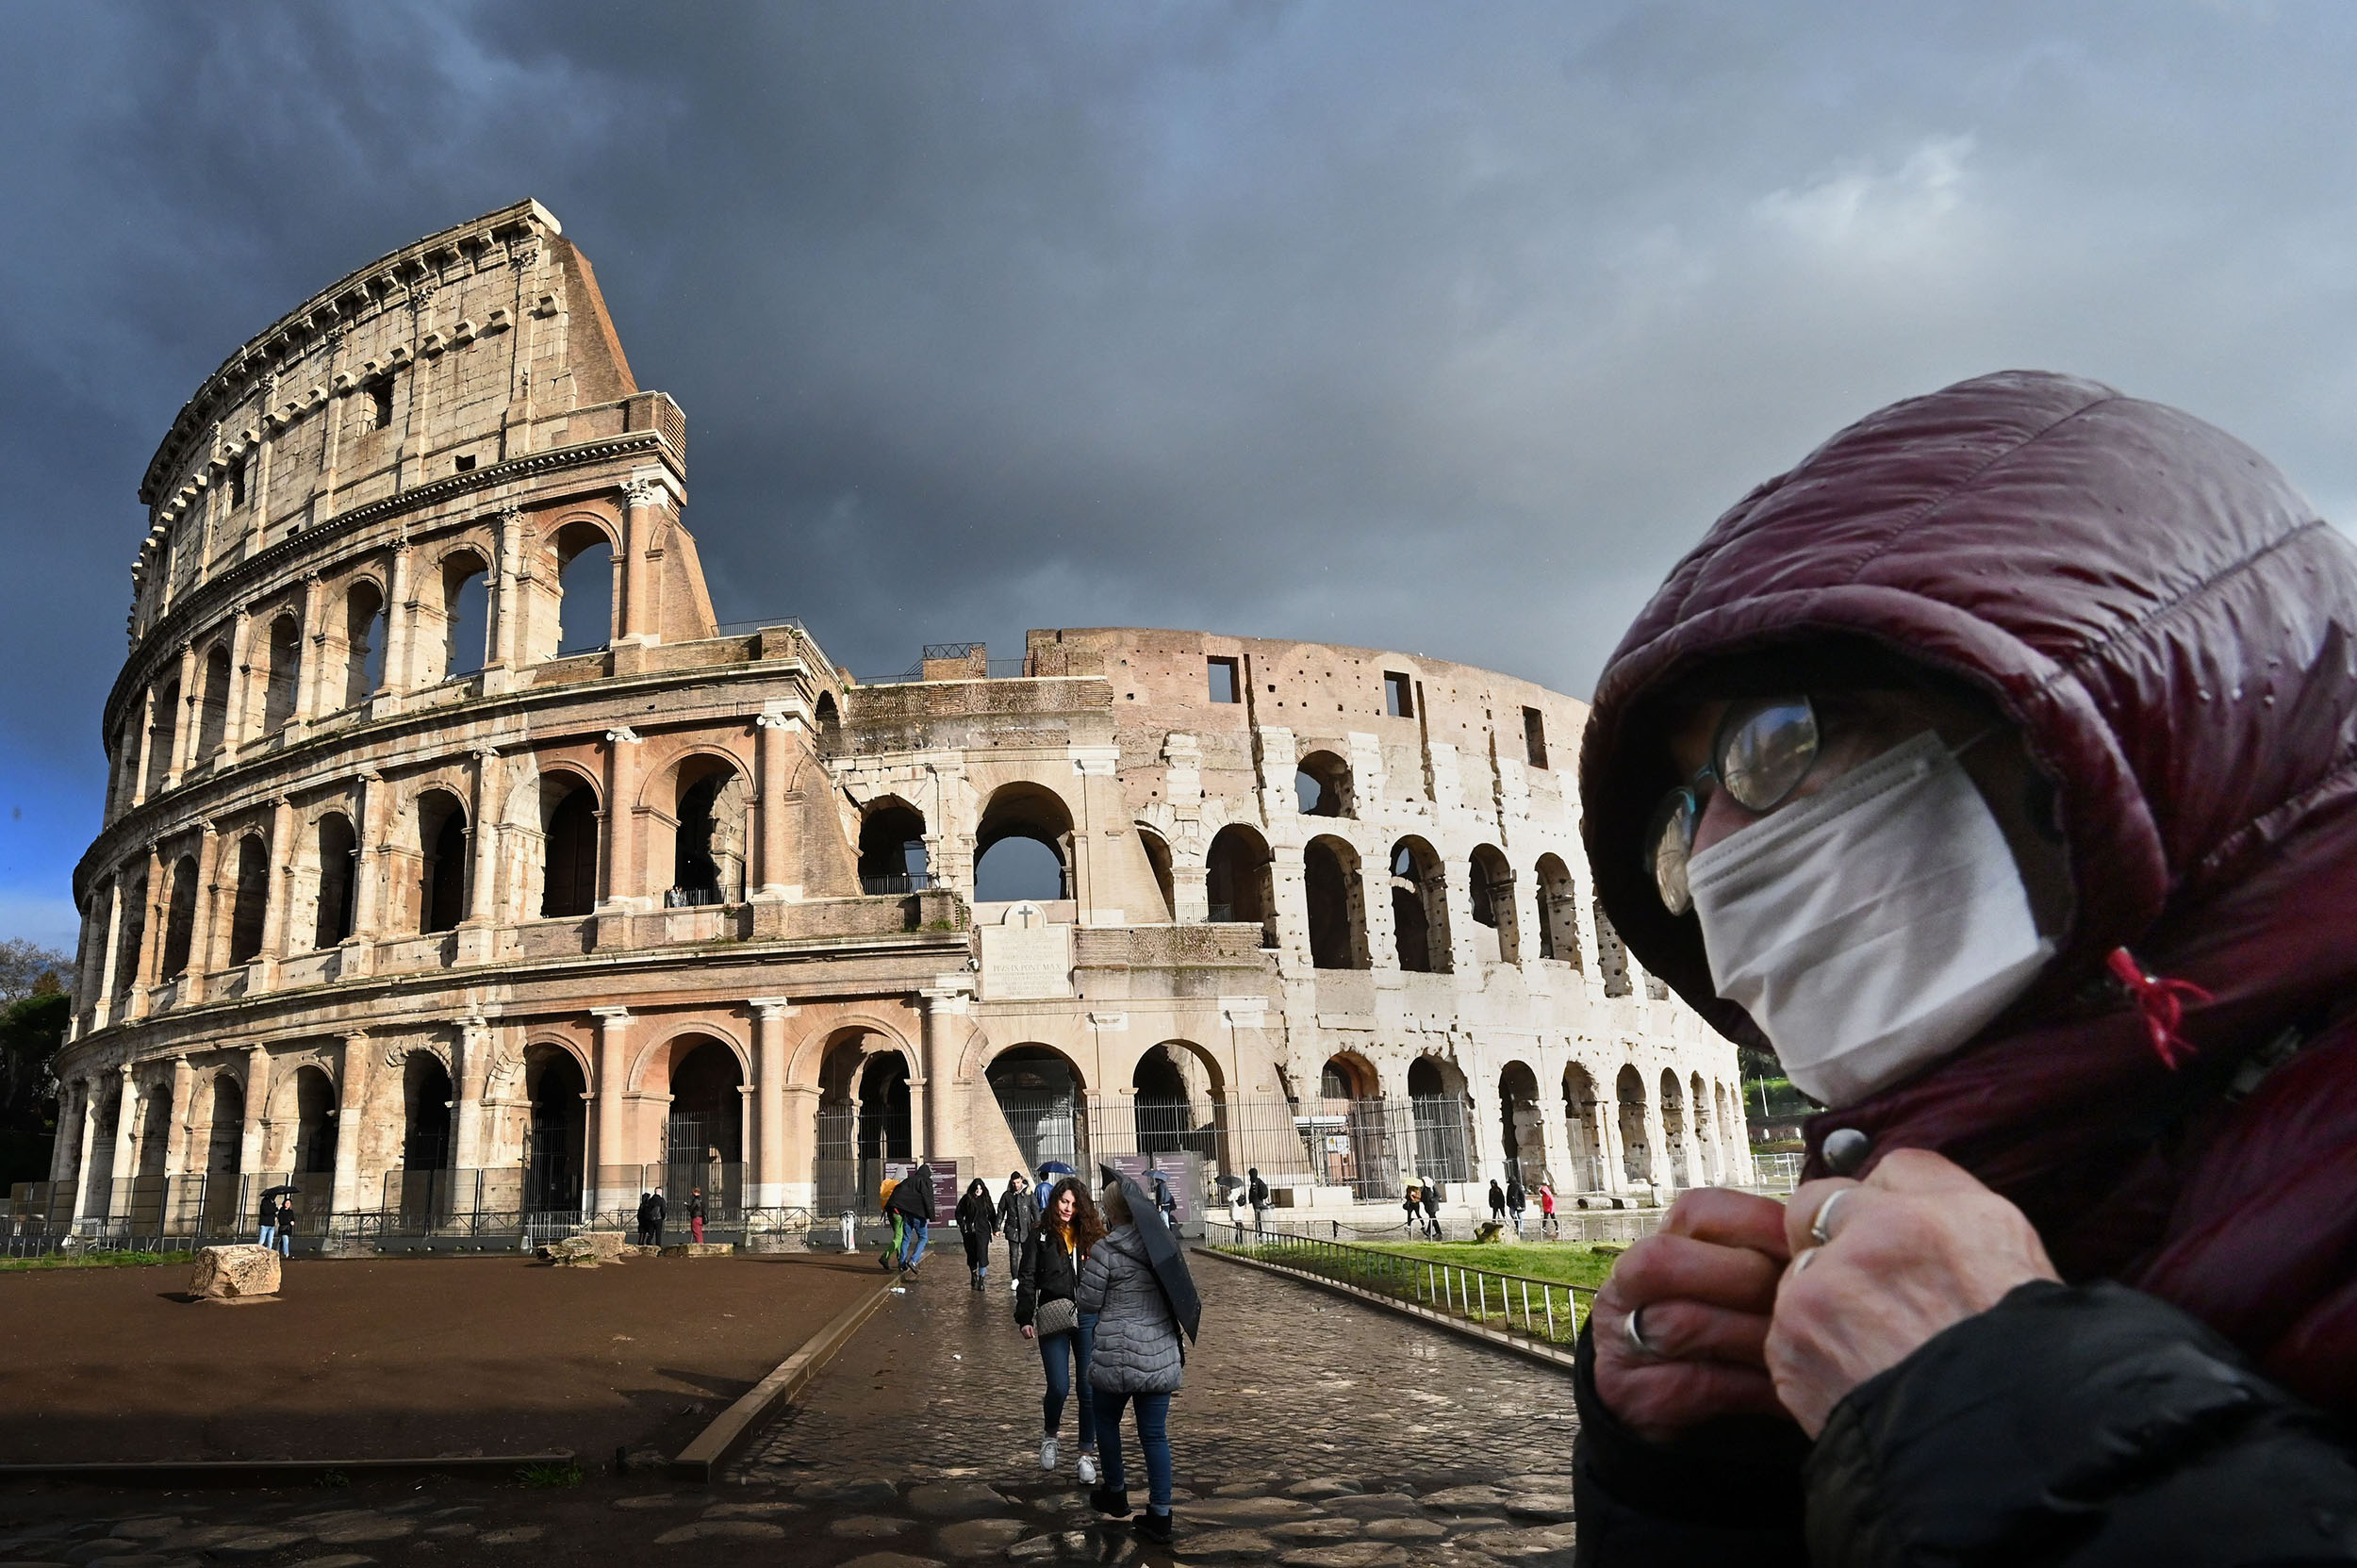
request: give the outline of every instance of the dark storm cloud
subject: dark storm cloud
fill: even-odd
[[[1893,398],[2005,364],[2074,369],[2195,409],[2272,454],[2338,519],[2357,497],[2349,434],[2357,280],[2346,12],[2239,5],[1834,8],[1689,6],[1421,8],[1341,5],[1156,7],[90,7],[0,11],[10,58],[45,62],[0,107],[0,522],[13,550],[0,789],[0,933],[64,934],[62,874],[96,820],[96,709],[120,657],[140,471],[181,401],[237,343],[345,271],[420,235],[530,193],[548,203],[591,256],[641,383],[678,396],[691,420],[691,523],[724,618],[795,610],[851,668],[897,671],[924,641],[984,636],[1009,653],[1026,626],[1144,622],[1374,643],[1485,663],[1582,692],[1641,597],[1720,508],[1847,420]]]

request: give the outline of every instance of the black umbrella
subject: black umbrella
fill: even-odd
[[[1191,1340],[1199,1341],[1200,1297],[1173,1230],[1162,1223],[1143,1224],[1141,1216],[1159,1216],[1159,1209],[1134,1178],[1099,1166],[1108,1183],[1117,1182],[1129,1204],[1135,1229],[1174,1318]]]
[[[265,1189],[259,1196],[263,1197],[269,1197],[299,1192],[296,1186],[289,1184],[272,1186]]]

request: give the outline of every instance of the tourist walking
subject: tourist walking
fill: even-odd
[[[957,1206],[954,1216],[964,1248],[972,1289],[979,1292],[986,1288],[990,1242],[998,1230],[998,1215],[984,1183],[979,1177],[974,1179]]]
[[[1147,1480],[1147,1509],[1133,1521],[1133,1530],[1149,1541],[1167,1544],[1172,1539],[1173,1462],[1167,1425],[1171,1396],[1182,1385],[1184,1352],[1179,1329],[1151,1264],[1124,1185],[1117,1180],[1106,1187],[1102,1214],[1112,1229],[1090,1251],[1080,1272],[1076,1304],[1095,1324],[1094,1352],[1086,1379],[1104,1461],[1103,1482],[1089,1496],[1096,1510],[1119,1518],[1129,1514],[1121,1433],[1124,1406],[1133,1406]]]
[[[1541,1214],[1541,1237],[1559,1237],[1559,1229],[1557,1213],[1557,1198],[1550,1183],[1542,1180],[1539,1190],[1540,1204]]]
[[[668,1217],[668,1202],[659,1184],[652,1190],[648,1202],[648,1245],[659,1247],[662,1244],[663,1233]]]
[[[703,1243],[706,1213],[706,1205],[702,1187],[693,1187],[685,1210],[693,1243],[700,1246]]]
[[[652,1212],[652,1196],[651,1192],[642,1190],[635,1215],[637,1244],[643,1246],[654,1246]]]
[[[1526,1194],[1520,1181],[1518,1171],[1508,1171],[1505,1194],[1506,1208],[1517,1239],[1522,1236],[1524,1216],[1527,1204]]]
[[[1506,1219],[1508,1207],[1505,1193],[1499,1181],[1493,1178],[1489,1185],[1489,1207],[1492,1222],[1502,1227]]]
[[[898,1217],[898,1248],[895,1262],[902,1271],[913,1274],[917,1271],[925,1252],[930,1226],[936,1216],[933,1190],[933,1172],[929,1163],[920,1162],[915,1170],[895,1186],[885,1204],[887,1211]]]
[[[291,1260],[291,1241],[296,1216],[292,1194],[282,1194],[278,1199],[275,1213],[276,1242],[283,1257]]]
[[[1163,1222],[1168,1229],[1178,1229],[1178,1202],[1162,1173],[1157,1170],[1152,1177],[1152,1195]]]
[[[1422,1196],[1422,1205],[1426,1218],[1428,1237],[1436,1241],[1442,1238],[1439,1216],[1440,1196],[1437,1185],[1428,1182],[1424,1185]]]
[[[1248,1198],[1253,1212],[1255,1231],[1262,1230],[1264,1225],[1263,1216],[1269,1202],[1269,1189],[1256,1167],[1248,1167]]]
[[[273,1193],[266,1193],[259,1198],[257,1207],[258,1245],[266,1248],[273,1247],[277,1226],[277,1196]]]
[[[1421,1234],[1422,1230],[1421,1206],[1421,1185],[1411,1180],[1406,1186],[1402,1207],[1407,1217],[1406,1222],[1411,1230]]]
[[[1000,1197],[997,1210],[998,1227],[1008,1245],[1010,1256],[1010,1289],[1018,1289],[1021,1255],[1025,1240],[1038,1227],[1039,1210],[1025,1173],[1018,1169],[1011,1173],[1006,1190]]]
[[[1077,1377],[1084,1394],[1079,1404],[1079,1478],[1085,1484],[1096,1484],[1097,1442],[1092,1399],[1086,1394],[1095,1320],[1080,1313],[1076,1298],[1080,1265],[1106,1232],[1097,1210],[1077,1177],[1059,1180],[1049,1191],[1041,1225],[1027,1239],[1018,1270],[1014,1317],[1026,1337],[1036,1341],[1045,1369],[1044,1432],[1039,1452],[1040,1468],[1052,1471],[1058,1466],[1061,1416]]]

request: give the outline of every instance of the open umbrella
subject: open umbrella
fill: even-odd
[[[1136,1223],[1140,1216],[1160,1214],[1155,1203],[1134,1178],[1099,1165],[1107,1183],[1117,1182],[1129,1204],[1135,1230],[1146,1252],[1147,1259],[1175,1320],[1192,1341],[1198,1341],[1201,1305],[1198,1292],[1179,1247],[1177,1234],[1165,1225]]]
[[[295,1193],[300,1189],[290,1184],[283,1184],[265,1188],[259,1196],[265,1198]]]
[[[1054,1179],[1068,1176],[1076,1176],[1080,1174],[1074,1166],[1059,1161],[1051,1161],[1043,1164],[1038,1169],[1038,1175],[1043,1180],[1050,1180]]]

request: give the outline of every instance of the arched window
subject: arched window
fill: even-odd
[[[1344,969],[1370,967],[1359,858],[1355,850],[1343,839],[1324,835],[1310,840],[1304,852],[1304,883],[1313,966],[1321,968]]]
[[[1414,1131],[1416,1175],[1431,1181],[1463,1181],[1472,1180],[1474,1141],[1468,1113],[1467,1086],[1463,1074],[1454,1063],[1425,1054],[1410,1064],[1408,1080]]]
[[[1597,1190],[1607,1185],[1601,1156],[1604,1142],[1597,1088],[1589,1070],[1575,1062],[1565,1067],[1562,1088],[1571,1167],[1569,1172],[1560,1174],[1581,1190]]]
[[[288,615],[275,619],[269,627],[267,670],[263,707],[262,729],[265,734],[280,733],[290,720],[295,711],[301,650],[300,628],[295,617]]]
[[[901,895],[924,890],[930,886],[928,851],[924,841],[925,822],[920,813],[898,798],[888,798],[869,804],[863,813],[859,842],[859,872],[863,892],[871,895]]]
[[[841,749],[842,739],[838,706],[832,692],[822,692],[816,700],[813,714],[818,750],[822,754],[832,755]]]
[[[1538,1101],[1538,1085],[1534,1072],[1526,1064],[1517,1061],[1508,1063],[1502,1071],[1499,1083],[1502,1149],[1509,1173],[1516,1175],[1525,1187],[1534,1187],[1544,1176],[1544,1145]]]
[[[1338,817],[1355,816],[1351,796],[1351,777],[1347,763],[1331,751],[1319,751],[1303,757],[1297,767],[1295,784],[1298,810],[1302,815]]]
[[[353,933],[356,883],[356,838],[351,819],[338,812],[322,815],[316,827],[319,883],[314,946],[321,950],[338,946]]]
[[[1521,963],[1519,925],[1513,893],[1514,874],[1504,854],[1493,846],[1484,844],[1474,850],[1469,861],[1471,914],[1478,928],[1475,934],[1479,949],[1478,956],[1488,962]]]
[[[1694,1184],[1689,1163],[1689,1132],[1688,1109],[1684,1090],[1674,1071],[1664,1069],[1660,1077],[1661,1116],[1673,1183],[1681,1189]]]
[[[1618,1108],[1620,1140],[1624,1150],[1624,1179],[1632,1182],[1651,1182],[1654,1179],[1654,1156],[1646,1136],[1645,1120],[1646,1091],[1642,1074],[1632,1065],[1624,1066],[1614,1081]]]
[[[1625,997],[1632,994],[1626,949],[1606,913],[1600,899],[1595,902],[1594,913],[1601,978],[1605,995],[1608,997]]]
[[[1013,784],[996,790],[985,807],[976,839],[976,901],[984,902],[1021,900],[1047,901],[1071,898],[1072,823],[1068,809],[1055,792],[1035,784]]]
[[[260,953],[270,888],[270,856],[260,834],[247,834],[239,840],[237,852],[235,892],[229,933],[228,965],[234,967],[249,962]]]
[[[1424,839],[1410,836],[1395,846],[1391,864],[1391,887],[1398,965],[1403,971],[1447,973],[1452,969],[1443,863]]]
[[[170,772],[181,704],[181,686],[175,679],[167,684],[156,697],[148,743],[145,794],[151,798],[164,788]]]
[[[612,546],[605,533],[595,524],[585,520],[569,524],[555,538],[560,601],[558,656],[604,649],[612,641],[615,564]]]
[[[186,972],[189,967],[198,892],[198,866],[194,855],[184,855],[172,867],[166,929],[159,977],[168,981]]]
[[[366,701],[384,685],[385,600],[375,584],[363,580],[354,583],[346,595],[344,625],[345,646],[343,705],[349,707]]]
[[[1035,1172],[1046,1162],[1060,1161],[1085,1171],[1089,1146],[1083,1081],[1070,1061],[1047,1046],[1024,1043],[1001,1052],[989,1062],[984,1074],[1027,1170]]]
[[[585,1081],[579,1064],[569,1051],[545,1044],[528,1049],[525,1065],[531,1126],[525,1154],[525,1208],[531,1213],[579,1216],[582,1206],[586,1118]]]
[[[1215,835],[1208,851],[1206,886],[1211,920],[1261,925],[1266,933],[1273,932],[1272,856],[1266,843],[1251,826],[1230,823]]]
[[[488,657],[488,567],[480,554],[463,549],[445,556],[441,563],[442,668],[434,680],[450,679],[481,670]]]
[[[742,774],[728,761],[709,756],[693,756],[682,764],[678,773],[673,877],[665,901],[674,907],[740,902],[744,895],[747,790]]]
[[[148,934],[147,909],[150,894],[147,877],[143,868],[117,891],[123,905],[123,925],[111,991],[117,997],[127,993],[137,984],[144,943]]]
[[[710,1218],[724,1218],[733,1213],[743,1151],[744,1076],[736,1054],[724,1043],[707,1036],[692,1036],[673,1043],[668,1088],[671,1098],[666,1125],[665,1161],[668,1181],[667,1195],[674,1205],[684,1206],[693,1188],[702,1187]]]
[[[1576,925],[1576,894],[1570,873],[1561,859],[1552,853],[1541,856],[1537,865],[1537,930],[1542,958],[1566,963],[1577,970],[1583,964]]]
[[[226,719],[232,672],[230,654],[225,647],[216,644],[206,656],[201,704],[196,738],[195,757],[199,760],[212,757],[223,749],[226,741]]]
[[[418,899],[419,933],[431,933],[453,930],[465,918],[467,904],[468,817],[463,802],[445,790],[429,790],[418,799],[417,815],[420,865]]]
[[[544,917],[577,916],[592,913],[597,900],[600,850],[598,804],[595,789],[569,775],[558,774],[543,781],[545,859],[540,914]]]
[[[290,1167],[294,1173],[326,1173],[334,1171],[337,1138],[334,1085],[325,1072],[317,1067],[307,1066],[298,1069],[294,1076],[295,1141]]]

